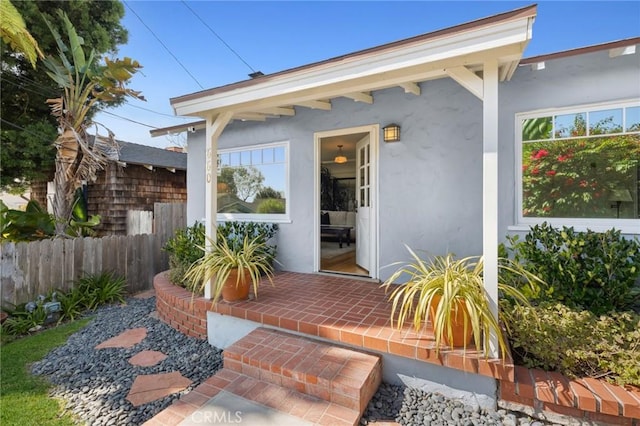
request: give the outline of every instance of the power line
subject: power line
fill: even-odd
[[[153,129],[157,129],[158,127],[150,125],[124,117],[114,113],[104,110],[98,110],[97,113],[104,113],[127,121]],[[41,96],[43,95],[43,93],[36,91],[31,88],[25,87],[20,87],[24,90]],[[18,84],[9,80],[4,81],[19,87]],[[176,117],[168,115],[156,112],[151,110],[146,110],[152,112],[153,112],[175,118]],[[23,128],[20,128],[22,130],[29,131]],[[130,105],[136,107],[138,106],[132,105]],[[141,107],[137,108],[145,109]],[[179,118],[184,118],[183,116]]]
[[[215,37],[216,37],[237,57],[254,73],[257,71],[249,64],[217,33],[213,29],[183,0],[180,1],[187,7],[198,20],[210,30]]]
[[[28,91],[41,96],[46,97],[55,97],[61,95],[58,93],[54,94],[54,91],[49,92],[50,94],[44,93],[44,91],[50,91],[52,88],[40,85],[30,80],[20,76],[12,75],[14,77],[19,81],[17,82],[10,79],[4,78],[3,81],[4,82],[11,84],[23,90]],[[34,90],[36,89],[41,91]]]
[[[125,104],[126,106],[130,106],[136,108],[146,111],[165,116],[173,118],[178,118],[186,120],[192,120],[192,118],[179,116],[163,113],[146,108],[139,106],[131,104]]]
[[[9,125],[19,130],[23,131],[39,138],[40,140],[48,142],[53,143],[49,138],[42,134],[32,131],[14,123],[4,119],[0,117],[0,121]]]
[[[160,39],[142,19],[131,7],[128,2],[123,0],[123,2],[127,7],[149,31],[164,48],[174,59],[192,79],[197,83],[200,88],[204,90],[204,87],[200,83],[182,63],[168,48]]]
[[[50,97],[58,97],[62,94],[58,93],[51,92],[51,95],[46,95],[45,93],[34,90],[33,86],[34,87],[44,91],[52,90],[50,89],[52,88],[41,85],[34,81],[22,76],[10,74],[7,74],[15,77],[19,80],[24,80],[30,84],[25,83],[21,84],[17,82],[13,81],[9,79],[4,79],[4,82],[6,82],[20,88],[21,89],[41,96]],[[172,115],[156,111],[129,103],[125,103],[125,104],[121,106],[128,106],[143,110],[149,112],[168,117],[175,118],[179,118],[185,120],[191,120],[191,118]],[[148,127],[156,127],[145,125]],[[105,111],[99,110],[103,113]]]
[[[110,112],[102,110],[101,112],[124,120],[127,121],[153,129],[157,129],[158,127],[139,122]]]

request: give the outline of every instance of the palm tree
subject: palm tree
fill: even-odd
[[[15,51],[23,54],[35,69],[37,59],[44,57],[36,41],[27,29],[24,20],[18,11],[9,0],[2,0],[0,3],[0,35],[5,42]]]
[[[139,63],[129,58],[111,60],[106,57],[103,64],[92,49],[86,57],[83,39],[78,36],[74,27],[64,12],[59,11],[58,15],[63,22],[68,44],[62,38],[55,28],[47,21],[58,47],[58,56],[47,56],[43,61],[47,69],[47,74],[65,91],[60,97],[46,101],[50,106],[52,114],[58,122],[59,135],[54,143],[57,150],[55,164],[56,168],[54,182],[56,190],[53,203],[54,214],[57,220],[56,233],[62,236],[69,222],[75,191],[82,186],[83,181],[94,181],[97,171],[103,169],[108,162],[117,159],[118,145],[112,132],[105,128],[109,136],[103,137],[96,135],[91,144],[87,128],[100,123],[94,122],[91,117],[97,108],[119,103],[127,96],[144,100],[140,93],[127,87],[128,82],[141,67]]]

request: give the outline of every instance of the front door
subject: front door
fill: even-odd
[[[371,221],[372,205],[372,197],[373,193],[372,189],[371,168],[371,150],[370,135],[367,135],[356,143],[356,198],[357,202],[356,219],[356,233],[358,240],[356,247],[356,264],[367,271],[371,270],[371,263],[372,225]]]

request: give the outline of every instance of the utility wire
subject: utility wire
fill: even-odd
[[[214,36],[218,38],[221,42],[253,72],[255,73],[257,71],[249,64],[217,33],[213,29],[183,0],[181,0],[185,7],[189,9],[196,18],[211,31]]]
[[[43,141],[53,143],[49,138],[42,134],[32,131],[14,123],[4,119],[0,117],[0,121],[7,124],[12,127],[37,137],[38,138]]]
[[[177,118],[187,120],[192,120],[192,118],[179,116],[163,113],[146,108],[139,106],[131,104],[126,104],[124,105],[140,109],[146,111],[154,113],[160,115],[173,118]]]
[[[150,125],[124,117],[114,113],[104,110],[98,110],[97,113],[104,113],[127,121],[153,129],[157,129],[158,127]],[[39,92],[28,87],[22,87],[23,90],[27,91],[40,96],[43,96],[43,93]],[[14,85],[19,86],[18,84],[9,80],[4,81]],[[176,117],[165,114],[159,113],[151,110],[147,110],[158,114],[166,115],[174,118]],[[28,132],[29,131],[23,128],[20,128],[20,129]],[[137,108],[145,109],[141,107]],[[135,107],[135,105],[130,105]],[[179,118],[184,118],[183,116]],[[6,123],[13,124],[8,122]]]
[[[44,93],[34,90],[30,85],[44,91],[48,91],[52,88],[40,85],[34,81],[22,76],[8,74],[15,77],[19,80],[23,80],[30,83],[18,83],[9,79],[4,79],[4,82],[6,82],[22,89],[39,95],[44,95]],[[168,117],[175,118],[179,118],[185,120],[192,120],[188,117],[177,116],[160,112],[139,106],[130,103],[126,103],[121,106],[128,106],[143,110],[149,112]],[[62,94],[58,93],[51,92],[52,94],[48,97],[58,97]]]
[[[123,0],[123,2],[127,7],[149,31],[164,48],[174,59],[193,80],[197,83],[200,88],[204,90],[204,87],[200,83],[182,63],[168,48],[161,40],[142,19],[128,3],[127,1]]]
[[[153,129],[157,129],[158,127],[139,122],[110,112],[103,110],[99,112],[101,112],[124,120],[127,121]]]
[[[46,91],[50,91],[52,89],[49,87],[45,87],[34,82],[32,82],[27,79],[23,81],[23,77],[13,75],[16,77],[18,81],[12,81],[11,79],[3,78],[3,82],[5,82],[13,85],[24,90],[46,97],[55,97],[61,94],[54,94],[53,95],[54,91],[48,92],[52,94],[43,93]],[[37,92],[35,89],[41,90]]]

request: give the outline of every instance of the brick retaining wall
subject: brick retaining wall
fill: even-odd
[[[640,389],[629,386],[627,388],[611,384],[603,380],[588,378],[572,380],[558,373],[526,368],[521,366],[515,366],[515,382],[499,380],[499,399],[508,402],[531,407],[538,412],[552,413],[569,416],[589,422],[617,425],[640,426]]]
[[[154,281],[154,286],[156,294],[156,308],[160,319],[175,329],[189,336],[203,339],[207,339],[207,317],[206,312],[211,302],[199,297],[193,297],[192,293],[183,288],[174,285],[170,283],[167,272],[163,272],[155,276]]]

